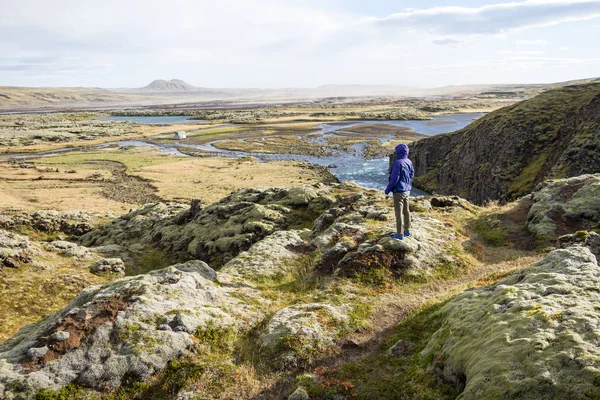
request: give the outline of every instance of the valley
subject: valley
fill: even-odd
[[[592,398],[600,396],[597,378],[599,356],[595,326],[600,320],[596,305],[600,249],[600,172],[591,162],[597,137],[597,83],[551,89],[529,100],[404,100],[218,109],[131,109],[0,115],[0,358],[0,398],[5,399],[305,399],[367,399]],[[388,155],[398,143],[408,143],[418,176],[411,200],[413,229],[402,241],[389,238],[395,227],[392,200],[381,192],[387,180]],[[543,150],[567,148],[530,174]],[[508,184],[496,180],[500,153]],[[578,123],[559,126],[566,114]]]

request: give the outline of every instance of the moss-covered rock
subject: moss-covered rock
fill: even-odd
[[[14,233],[0,229],[0,272],[3,267],[17,268],[23,264],[28,264],[33,262],[35,257],[40,254],[40,250],[38,246],[30,240],[27,236]]]
[[[15,394],[28,399],[41,389],[57,390],[73,383],[96,390],[104,391],[118,388],[126,380],[145,381],[165,368],[170,361],[185,353],[193,343],[194,337],[201,338],[204,331],[242,332],[256,326],[265,316],[259,304],[268,304],[254,289],[228,275],[220,282],[216,272],[201,261],[190,261],[147,274],[126,278],[107,285],[87,288],[64,309],[22,329],[13,337],[0,345],[0,398],[12,398]],[[57,332],[69,333],[67,340],[59,340]],[[38,349],[47,348],[43,355],[30,349]]]
[[[277,368],[291,368],[299,366],[313,359],[319,353],[325,350],[333,344],[335,338],[344,328],[348,323],[350,319],[344,308],[321,303],[315,303],[287,307],[281,310],[274,315],[267,325],[259,340],[264,355],[271,360],[272,364]]]
[[[527,227],[532,233],[550,238],[555,238],[559,235],[567,234],[596,227],[600,224],[600,175],[582,175],[575,178],[550,180],[541,184],[531,196],[532,206],[527,217]]]
[[[455,384],[461,392],[460,399],[583,399],[598,398],[600,394],[598,379],[600,375],[600,350],[597,345],[599,341],[600,310],[597,305],[600,300],[600,268],[594,256],[587,247],[570,247],[551,252],[545,259],[530,268],[516,272],[491,286],[465,291],[441,308],[440,312],[445,318],[441,328],[436,332],[422,354],[427,359],[432,361],[432,369],[446,380]]]
[[[134,243],[151,244],[180,259],[200,259],[216,267],[222,266],[241,252],[247,250],[255,243],[276,231],[312,223],[324,210],[332,205],[335,200],[328,195],[330,188],[323,185],[289,188],[253,189],[244,189],[233,193],[219,202],[196,211],[192,220],[183,222],[179,215],[187,212],[189,206],[173,203],[161,203],[147,205],[82,236],[81,243],[87,246],[102,246],[115,244],[127,247]]]
[[[261,280],[281,277],[290,272],[294,260],[298,257],[298,253],[294,252],[294,247],[300,247],[306,243],[301,235],[307,236],[311,231],[305,230],[278,231],[268,236],[262,240],[254,244],[250,249],[239,254],[225,265],[220,271],[244,277],[248,279],[256,279]]]

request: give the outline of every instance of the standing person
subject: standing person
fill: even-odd
[[[412,188],[412,181],[414,177],[414,169],[412,163],[408,158],[409,150],[406,144],[401,144],[395,147],[396,159],[392,165],[388,184],[385,190],[385,194],[393,193],[393,200],[396,218],[396,223],[397,231],[391,236],[392,238],[402,240],[404,236],[410,236],[410,226],[411,228],[409,201],[410,192]]]

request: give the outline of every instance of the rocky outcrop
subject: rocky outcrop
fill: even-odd
[[[333,218],[328,227],[324,228],[322,220],[317,220],[313,229],[310,250],[323,252],[317,266],[322,272],[340,274],[344,276],[352,276],[370,271],[374,268],[385,268],[398,274],[416,278],[430,275],[437,266],[446,265],[464,266],[465,261],[458,254],[455,248],[460,247],[460,240],[451,226],[438,219],[415,213],[412,218],[411,236],[401,241],[389,238],[389,234],[395,230],[394,208],[382,206],[383,194],[375,192],[355,201],[350,209],[343,212],[336,212],[337,218]],[[448,203],[449,210],[458,208],[473,209],[473,206],[462,200],[462,202]],[[387,221],[375,229],[373,221]],[[422,199],[419,203],[428,203],[430,208],[429,199]]]
[[[599,341],[600,312],[597,305],[600,300],[600,268],[596,258],[587,247],[578,246],[552,251],[544,260],[529,268],[516,272],[492,285],[463,292],[440,309],[444,321],[423,352],[423,356],[434,361],[433,368],[439,375],[462,391],[460,399],[588,399],[600,396],[598,377],[600,370],[600,350],[597,345]]]
[[[323,185],[290,188],[258,189],[244,189],[236,192],[217,203],[197,211],[192,220],[182,225],[177,224],[182,219],[177,216],[187,211],[188,207],[180,204],[164,203],[148,205],[86,234],[81,237],[81,243],[88,246],[120,245],[124,247],[134,243],[151,244],[162,249],[171,255],[184,259],[200,259],[216,267],[222,266],[241,252],[247,250],[255,243],[278,230],[288,229],[316,217],[336,201],[328,195],[330,188]]]
[[[71,254],[77,260],[68,260],[70,268],[87,256],[108,257],[93,264],[90,269],[107,281],[110,273],[122,274],[125,270],[122,256],[129,254],[128,273],[135,269],[138,261],[160,247],[167,256],[177,259],[200,258],[214,262],[215,270],[200,260],[189,261],[143,275],[121,279],[105,286],[88,288],[61,311],[23,329],[0,346],[0,398],[15,392],[27,399],[42,388],[54,390],[73,384],[94,391],[109,391],[131,382],[146,382],[154,376],[150,387],[173,372],[168,366],[194,359],[209,348],[234,362],[233,348],[241,343],[251,345],[262,362],[275,370],[303,367],[335,348],[347,345],[342,339],[366,319],[363,292],[388,287],[393,276],[422,279],[443,270],[465,266],[465,253],[460,249],[464,240],[451,225],[437,214],[460,213],[469,218],[475,207],[461,199],[440,197],[415,200],[422,210],[435,209],[436,217],[414,212],[412,235],[401,242],[389,237],[395,226],[392,204],[383,193],[346,183],[282,189],[248,189],[236,192],[220,202],[207,207],[167,203],[149,204],[79,237],[79,244],[60,240],[44,244],[44,248],[63,255]],[[352,290],[341,293],[329,287],[329,282],[341,282]],[[180,393],[183,398],[194,391],[194,380],[190,378]],[[408,355],[412,349],[398,347],[393,353],[398,356]],[[303,293],[304,287],[315,282],[320,286]],[[186,374],[185,366],[176,373]]]
[[[538,183],[549,177],[561,178],[600,172],[600,82],[576,86],[570,86],[545,92],[533,98],[491,113],[459,131],[420,140],[410,145],[411,156],[416,170],[416,185],[430,192],[457,195],[479,204],[492,200],[510,201],[530,193]]]
[[[0,229],[0,270],[4,267],[17,268],[24,264],[29,264],[34,261],[34,257],[39,254],[39,249],[35,244],[31,242],[27,236],[17,234]]]
[[[600,234],[593,231],[590,232],[586,231],[579,231],[573,234],[564,235],[559,238],[556,244],[556,248],[565,248],[574,246],[585,247],[589,248],[592,253],[600,261]]]
[[[68,211],[41,210],[30,213],[18,213],[0,212],[0,228],[10,230],[15,230],[20,231],[29,229],[47,233],[54,233],[61,232],[70,235],[81,235],[93,229],[92,223],[101,216],[97,213],[82,211]]]
[[[125,378],[143,382],[165,367],[169,361],[186,352],[193,342],[192,335],[201,337],[205,329],[230,329],[241,332],[255,326],[264,316],[262,309],[256,304],[268,304],[255,290],[230,276],[219,279],[216,272],[200,261],[190,261],[147,274],[123,279],[108,285],[86,289],[64,309],[36,323],[23,328],[12,338],[0,345],[0,398],[12,398],[16,387],[20,396],[27,398],[41,388],[56,389],[72,383],[103,391],[119,387]]]
[[[532,205],[527,217],[526,227],[534,234],[551,238],[555,238],[559,235],[573,233],[580,230],[586,230],[600,227],[600,175],[583,175],[575,178],[551,180],[540,185],[530,197]]]

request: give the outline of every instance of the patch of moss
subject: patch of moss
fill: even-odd
[[[98,399],[99,397],[98,395],[94,395],[85,389],[79,386],[71,384],[71,385],[66,386],[57,391],[53,391],[49,389],[43,389],[37,392],[35,396],[35,400],[79,400]]]
[[[158,345],[162,342],[159,339],[149,336],[139,324],[129,324],[131,325],[120,326],[118,331],[116,334],[116,341],[126,343],[131,348],[133,352],[138,353],[145,351],[151,352]]]
[[[530,193],[532,189],[542,178],[545,174],[544,167],[548,157],[548,153],[542,153],[532,160],[521,172],[518,176],[511,181],[508,187],[508,194],[509,198],[518,198]]]
[[[499,220],[488,217],[477,219],[474,224],[474,229],[481,237],[484,241],[486,243],[493,246],[502,246],[506,244],[506,237],[507,235],[502,225]]]
[[[389,269],[383,266],[376,266],[365,271],[357,273],[355,277],[358,282],[368,286],[372,286],[382,288],[386,288],[391,286],[394,280],[394,276],[393,272]]]
[[[349,318],[348,329],[352,332],[371,327],[372,323],[371,324],[372,306],[370,303],[363,303],[361,304],[357,304],[349,314]]]
[[[430,192],[434,192],[442,187],[438,180],[438,170],[434,168],[434,169],[429,170],[426,174],[421,176],[415,177],[414,182],[414,186],[425,190]]]
[[[230,348],[238,338],[238,334],[235,328],[231,325],[220,325],[216,323],[214,319],[210,319],[204,327],[198,327],[194,333],[195,338],[201,343],[208,344],[212,347],[221,349]]]

